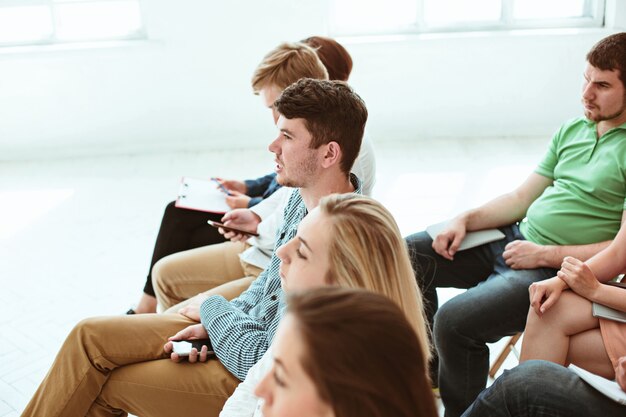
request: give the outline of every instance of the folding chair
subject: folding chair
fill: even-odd
[[[511,352],[515,355],[519,361],[519,352],[516,347],[516,344],[523,333],[518,333],[512,336],[511,336],[499,355],[492,365],[489,370],[489,375],[491,378],[495,378],[495,376],[504,362]]]

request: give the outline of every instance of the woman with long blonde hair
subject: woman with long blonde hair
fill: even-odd
[[[383,205],[371,198],[350,194],[328,196],[322,199],[318,207],[301,222],[296,237],[277,250],[277,255],[281,260],[281,274],[283,290],[287,293],[325,286],[332,286],[367,290],[384,296],[399,307],[416,336],[421,354],[407,361],[419,361],[419,369],[423,370],[418,385],[423,381],[428,388],[431,402],[434,406],[427,375],[430,352],[429,333],[425,322],[421,294],[417,286],[405,242],[393,217]],[[258,400],[253,393],[254,388],[272,365],[271,349],[249,372],[247,377],[227,402],[220,416],[224,417],[260,415]],[[324,357],[319,357],[319,366],[324,366]]]

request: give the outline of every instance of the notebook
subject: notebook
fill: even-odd
[[[602,394],[616,402],[626,405],[626,392],[623,391],[615,381],[612,381],[594,374],[572,364],[570,364],[568,368],[578,375],[582,379]]]
[[[484,230],[468,232],[462,242],[458,250],[461,251],[492,242],[503,239],[505,236],[499,229],[486,229]],[[426,231],[433,240],[443,231],[449,222],[447,221],[439,223],[427,227]]]
[[[603,305],[594,302],[592,308],[592,315],[595,317],[599,317],[608,319],[624,323],[626,323],[626,312],[619,311]]]
[[[229,206],[226,203],[226,195],[216,187],[216,183],[208,179],[201,179],[186,177],[182,177],[175,206],[180,208],[223,214],[230,210]]]

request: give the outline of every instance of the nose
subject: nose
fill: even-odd
[[[271,388],[270,389],[271,381],[271,369],[257,385],[254,390],[254,394],[258,397],[263,399],[267,405],[271,405],[271,394],[270,396]]]
[[[279,259],[280,259],[282,263],[287,264],[289,264],[290,260],[290,255],[289,257],[290,249],[291,247],[294,240],[295,239],[291,239],[276,250],[276,254]]]
[[[270,144],[268,147],[269,151],[273,153],[278,155],[279,153],[280,148],[279,144],[280,138],[280,134],[279,132],[279,136],[274,139]]]
[[[586,82],[583,86],[582,97],[585,101],[591,101],[594,97],[593,83]]]

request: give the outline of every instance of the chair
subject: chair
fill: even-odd
[[[489,376],[493,379],[508,356],[512,352],[516,357],[519,361],[519,356],[520,354],[516,347],[516,345],[523,333],[517,333],[509,338],[508,342],[506,344],[503,348],[499,355],[492,365],[489,370]]]

